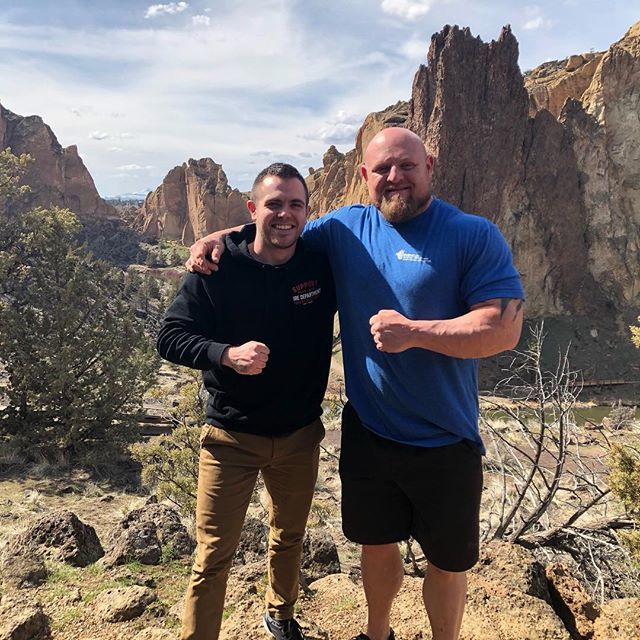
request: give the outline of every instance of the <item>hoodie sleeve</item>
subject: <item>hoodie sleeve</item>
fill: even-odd
[[[214,341],[216,327],[216,313],[215,304],[204,285],[203,276],[189,272],[185,278],[174,300],[168,309],[158,334],[156,345],[161,357],[173,363],[201,370],[217,369],[221,367],[221,358],[224,350],[231,345]]]

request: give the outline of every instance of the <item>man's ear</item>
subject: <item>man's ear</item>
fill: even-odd
[[[361,175],[365,182],[367,182],[368,178],[367,169],[366,170],[366,166],[364,163],[360,165],[360,171]]]
[[[251,217],[254,222],[256,219],[256,214],[257,206],[255,202],[251,200],[246,201],[246,205]]]

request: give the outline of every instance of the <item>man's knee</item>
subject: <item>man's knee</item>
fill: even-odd
[[[462,571],[458,572],[445,570],[438,567],[431,562],[429,562],[427,568],[427,576],[442,583],[453,583],[466,580],[467,571]]]
[[[367,559],[376,560],[384,560],[396,557],[399,553],[399,548],[397,543],[391,543],[387,544],[362,545],[362,556]]]

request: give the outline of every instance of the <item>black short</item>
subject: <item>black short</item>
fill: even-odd
[[[421,546],[427,560],[439,568],[448,571],[466,571],[478,561],[480,503],[482,488],[482,460],[479,448],[467,439],[452,445],[430,448],[402,444],[380,437],[364,427],[352,406],[348,403],[344,409],[342,419],[342,442],[340,460],[340,473],[342,484],[342,514],[343,530],[347,538],[357,543],[371,545],[398,542],[413,537]]]

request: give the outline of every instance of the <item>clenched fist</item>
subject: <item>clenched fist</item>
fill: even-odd
[[[255,375],[260,374],[265,367],[267,363],[270,351],[268,347],[263,343],[255,341],[250,341],[239,346],[227,348],[223,353],[221,361],[223,365],[232,368],[238,373],[244,375]]]
[[[412,321],[395,310],[381,310],[370,318],[370,327],[372,336],[378,350],[390,353],[398,353],[412,347],[411,340],[411,331]]]

